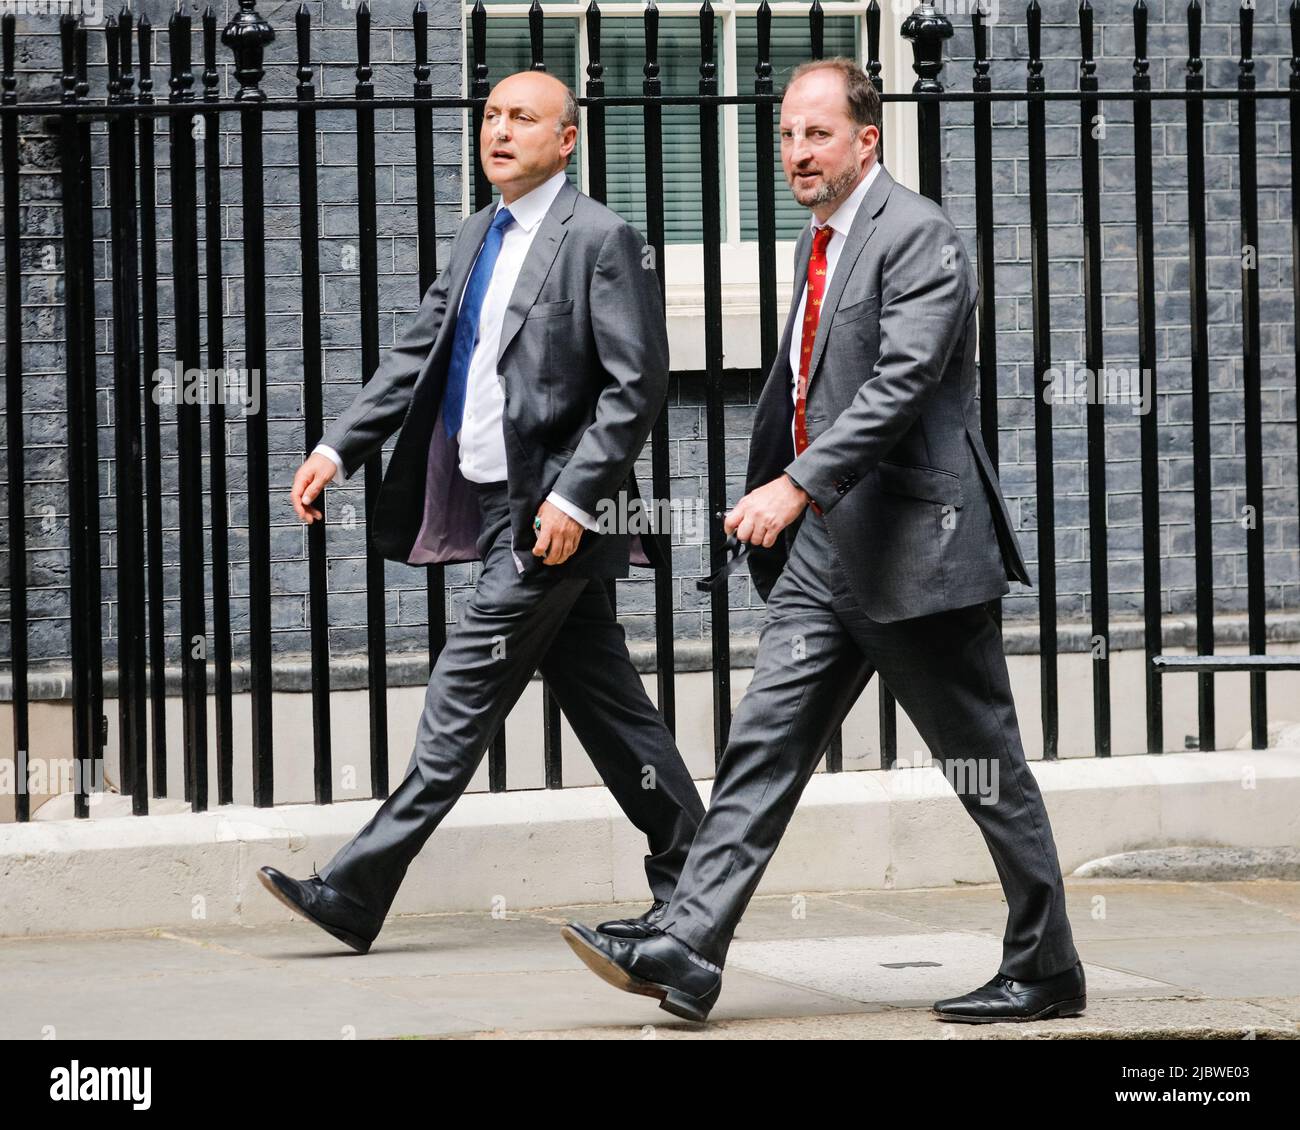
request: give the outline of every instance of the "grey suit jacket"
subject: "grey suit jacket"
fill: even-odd
[[[808,448],[795,459],[790,429],[793,413],[789,347],[811,251],[811,233],[806,227],[797,244],[794,298],[778,354],[756,409],[746,489],[752,490],[787,472],[821,507],[832,539],[860,605],[874,620],[890,622],[984,602],[1009,592],[1008,578],[1030,583],[1005,500],[981,438],[976,398],[977,279],[955,228],[939,205],[897,183],[883,167],[859,207],[823,301],[811,359],[807,406]],[[796,524],[770,549],[751,549],[750,573],[764,600],[784,565]]]
[[[516,555],[526,571],[544,567],[584,576],[627,576],[629,563],[658,565],[663,557],[656,538],[627,533],[628,524],[584,532],[575,554],[561,566],[544,566],[534,555],[533,515],[552,490],[600,520],[621,500],[626,511],[641,507],[633,466],[667,395],[668,345],[659,282],[641,235],[615,213],[565,182],[543,219],[526,256],[504,318],[497,366],[506,400],[503,413],[512,531]],[[480,517],[476,493],[460,473],[457,441],[447,438],[440,413],[460,298],[494,213],[487,207],[465,220],[455,237],[448,262],[426,294],[412,322],[353,401],[321,438],[339,453],[348,476],[401,428],[370,520],[375,544],[385,558],[415,565],[476,561]]]

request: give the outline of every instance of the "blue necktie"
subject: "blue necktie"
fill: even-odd
[[[464,291],[455,329],[452,355],[449,367],[443,405],[444,424],[449,438],[453,438],[461,429],[466,399],[471,357],[478,340],[480,312],[502,244],[505,229],[514,219],[507,208],[502,207],[498,211],[487,234]]]

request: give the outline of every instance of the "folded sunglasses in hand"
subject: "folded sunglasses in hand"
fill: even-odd
[[[725,585],[727,579],[743,562],[747,557],[750,547],[748,543],[741,542],[734,534],[728,535],[725,548],[729,558],[722,566],[707,578],[696,581],[696,588],[700,591],[711,592]]]

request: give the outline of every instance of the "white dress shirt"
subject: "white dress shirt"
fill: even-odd
[[[827,265],[826,282],[823,294],[827,294],[837,261],[862,201],[881,168],[878,158],[868,173],[826,222],[833,230],[826,249]],[[789,361],[792,373],[792,399],[797,406],[800,358],[802,349],[802,330],[807,298],[807,284],[805,280],[794,322],[789,349]],[[814,233],[821,227],[814,218],[810,226]],[[792,438],[794,434],[794,426],[792,421]]]
[[[504,481],[508,478],[503,427],[504,394],[497,366],[503,319],[526,256],[543,219],[567,178],[562,169],[542,184],[507,205],[513,220],[506,228],[479,315],[479,336],[470,359],[462,426],[458,434],[460,472],[467,480],[480,483]],[[591,531],[598,528],[595,518],[552,491],[547,500]],[[343,471],[341,457],[331,448],[321,443],[313,450],[332,459]],[[493,214],[504,205],[499,198]]]

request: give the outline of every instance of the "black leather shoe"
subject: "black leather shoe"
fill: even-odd
[[[972,1023],[1031,1021],[1076,1016],[1086,1009],[1086,986],[1082,962],[1077,962],[1073,967],[1048,978],[1029,981],[1011,978],[999,973],[985,985],[962,996],[940,1000],[934,1004],[933,1010],[942,1020]]]
[[[688,1020],[703,1021],[717,1000],[721,985],[721,974],[699,964],[699,958],[683,943],[653,926],[645,927],[651,932],[648,937],[628,939],[608,936],[571,921],[561,931],[566,941],[587,967],[608,983],[625,991],[657,998],[664,1010]]]
[[[283,904],[359,952],[365,954],[382,927],[382,920],[330,886],[315,873],[307,880],[296,880],[269,866],[263,866],[258,873],[263,886]]]
[[[666,913],[669,904],[663,900],[655,899],[649,909],[639,917],[612,920],[597,925],[598,931],[612,937],[629,938],[643,938],[649,936],[650,932],[646,927],[659,925]]]

